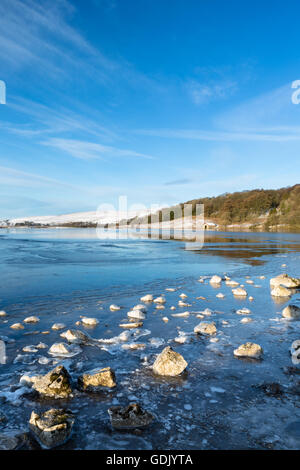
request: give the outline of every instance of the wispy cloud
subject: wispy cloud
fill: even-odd
[[[181,178],[183,179],[179,179],[171,181],[164,183],[165,186],[174,186],[185,185],[190,183],[194,180],[186,178]]]
[[[206,84],[195,80],[189,80],[186,85],[189,94],[193,102],[197,105],[201,105],[208,102],[215,101],[221,99],[225,99],[231,96],[236,92],[237,86],[236,82],[232,81],[225,81],[217,83],[210,83]]]
[[[48,139],[48,140],[41,142],[44,145],[56,148],[56,149],[61,150],[67,153],[73,157],[86,160],[95,159],[102,159],[114,157],[136,157],[150,159],[154,158],[153,156],[141,153],[126,149],[122,149],[111,146],[108,146],[97,143],[85,141],[69,139],[53,138]]]

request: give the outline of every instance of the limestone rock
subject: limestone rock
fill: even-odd
[[[271,288],[282,286],[288,288],[296,288],[300,287],[300,279],[295,278],[291,277],[286,274],[281,274],[276,277],[270,280],[270,284]]]
[[[79,385],[82,390],[96,392],[105,388],[112,388],[116,386],[116,380],[114,371],[109,367],[99,369],[95,369],[89,372],[84,373],[83,375],[79,377],[78,382]]]
[[[272,288],[271,295],[274,297],[287,297],[291,296],[291,291],[285,287],[278,285],[278,286],[273,289]]]
[[[82,352],[81,348],[77,345],[73,344],[70,345],[66,343],[60,342],[62,343],[54,343],[50,348],[48,352],[48,354],[49,354],[56,357],[73,357],[78,354]]]
[[[263,352],[262,347],[257,344],[249,342],[248,342],[235,349],[234,351],[234,355],[238,357],[246,357],[259,359],[262,356]]]
[[[111,304],[113,305],[109,305],[111,306],[109,307],[111,311],[116,311],[120,310],[121,307],[118,306],[114,304]]]
[[[141,301],[144,302],[152,302],[153,300],[153,295],[149,294],[147,295],[146,295],[140,298]]]
[[[146,318],[144,313],[140,310],[134,309],[136,310],[133,310],[127,313],[127,315],[129,318],[133,318],[143,320]]]
[[[11,329],[19,330],[24,329],[24,326],[20,323],[16,323],[10,326]]]
[[[170,376],[176,376],[181,374],[186,368],[188,364],[180,354],[176,352],[169,346],[165,348],[158,356],[155,361],[153,365],[153,372],[159,375]]]
[[[210,284],[215,285],[217,285],[221,283],[222,282],[222,278],[220,276],[216,275],[214,275],[210,280]]]
[[[87,326],[91,326],[93,327],[98,325],[99,323],[99,321],[95,318],[82,317],[81,320],[82,323]]]
[[[296,320],[300,319],[300,309],[298,306],[292,305],[288,305],[290,306],[285,307],[283,311],[282,312],[282,316],[287,319],[291,319]]]
[[[212,335],[216,333],[217,331],[215,324],[212,321],[211,323],[205,322],[201,322],[194,328],[194,332],[198,334],[208,335]]]
[[[45,375],[35,380],[32,387],[42,395],[50,397],[59,398],[67,398],[72,392],[70,381],[70,376],[66,369],[62,366],[57,366],[57,367]]]
[[[53,329],[51,330],[55,330],[57,331],[65,328],[66,326],[65,324],[61,323],[56,323],[54,324],[53,324],[51,328]]]
[[[30,429],[40,444],[48,449],[56,447],[66,442],[70,436],[75,419],[72,412],[61,409],[51,409],[40,415],[33,411],[29,423]]]
[[[79,330],[70,330],[70,329],[65,332],[61,333],[60,336],[65,339],[70,343],[81,344],[86,344],[93,340],[90,336],[83,332]]]
[[[240,288],[233,289],[232,291],[234,296],[239,297],[246,297],[248,295],[246,290],[240,287]]]
[[[153,421],[154,417],[148,412],[142,409],[139,404],[133,403],[128,406],[123,408],[119,406],[114,406],[108,409],[108,412],[112,426],[118,429],[126,429],[141,428],[149,425]]]
[[[24,319],[24,323],[37,323],[41,320],[36,316],[31,316],[29,317],[28,317]]]

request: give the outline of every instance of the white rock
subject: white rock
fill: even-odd
[[[95,326],[99,324],[99,321],[95,318],[82,317],[81,320],[81,321],[84,325],[91,326]]]
[[[174,288],[167,288],[165,290],[170,292],[174,292],[177,290]]]
[[[7,315],[5,311],[1,310],[3,311],[0,311],[0,317],[5,317]]]
[[[221,283],[222,282],[222,278],[220,276],[216,275],[215,275],[210,279],[210,283],[216,285]]]
[[[187,298],[187,295],[183,293],[179,295],[182,299],[183,299]]]
[[[260,358],[263,353],[262,347],[254,343],[249,342],[240,346],[236,349],[234,351],[234,355],[238,357]]]
[[[171,310],[173,311],[177,309],[176,308],[175,306],[171,306],[170,309]]]
[[[194,332],[198,334],[208,335],[212,335],[216,333],[217,331],[215,324],[216,323],[212,323],[202,322],[201,323],[197,325],[194,329]]]
[[[24,329],[24,326],[20,323],[16,323],[10,326],[11,329],[19,330]]]
[[[291,295],[291,291],[285,287],[278,285],[278,286],[271,290],[271,295],[274,297],[290,297]]]
[[[233,280],[227,280],[226,283],[227,286],[233,287],[237,287],[239,284],[237,281]]]
[[[157,306],[156,304],[156,309],[161,310],[165,309],[165,306],[164,305],[158,304]]]
[[[246,308],[241,308],[243,309],[239,309],[235,312],[239,315],[247,315],[251,314],[251,313],[250,309]]]
[[[218,298],[223,298],[226,296],[222,293],[219,293],[215,296]]]
[[[300,279],[295,278],[291,277],[286,274],[281,274],[276,277],[270,280],[270,284],[271,288],[281,286],[288,288],[295,288],[300,287]]]
[[[166,301],[164,297],[163,296],[159,296],[161,297],[158,297],[154,299],[154,303],[157,303],[162,304],[166,303]]]
[[[142,311],[138,310],[132,310],[133,311],[129,311],[127,314],[128,317],[131,318],[139,319],[144,320],[146,317],[144,313]]]
[[[73,344],[70,345],[66,343],[54,343],[48,351],[48,355],[49,354],[56,357],[72,357],[79,354],[81,352],[81,348],[77,345]]]
[[[144,302],[152,302],[153,300],[153,295],[149,294],[147,295],[146,295],[140,298],[141,301]]]
[[[31,316],[29,317],[28,317],[24,319],[24,323],[37,323],[41,320],[36,316]]]
[[[183,307],[188,307],[192,305],[190,304],[189,304],[181,300],[179,301],[178,302],[178,306]]]
[[[190,312],[187,311],[185,312],[174,314],[172,314],[172,317],[183,318],[189,317],[190,313]]]
[[[135,305],[132,309],[133,310],[139,310],[145,313],[147,312],[147,308],[146,306],[142,304],[137,304],[139,305]]]
[[[37,350],[36,346],[30,345],[23,347],[23,351],[29,353],[34,353],[38,352],[38,348]]]
[[[111,304],[113,305],[109,305],[111,306],[109,307],[111,311],[116,311],[120,310],[121,307],[118,306],[114,304]]]
[[[57,323],[53,324],[51,328],[53,329],[51,330],[60,330],[65,328],[66,326],[65,324],[61,323]]]
[[[234,296],[239,297],[246,297],[248,295],[246,290],[242,288],[236,288],[238,289],[233,289],[232,291]]]
[[[246,318],[242,318],[240,321],[241,323],[246,324],[251,322],[254,321],[250,318],[244,317]]]
[[[250,284],[254,284],[254,281],[252,280],[246,280],[246,283]]]
[[[162,319],[166,324],[169,320],[169,318],[167,317],[163,317]]]
[[[292,305],[288,305],[288,306],[284,308],[282,312],[282,316],[287,319],[296,320],[300,319],[300,309],[298,306]]]

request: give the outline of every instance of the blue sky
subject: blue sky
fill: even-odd
[[[199,197],[259,187],[276,188],[299,183],[300,107],[292,103],[292,82],[300,78],[299,28],[297,19],[300,12],[300,1],[180,0],[0,0],[0,79],[6,82],[6,104],[0,104],[0,218],[64,213],[97,209],[100,203],[117,204],[119,195],[127,195],[129,204],[137,203],[167,205]]]

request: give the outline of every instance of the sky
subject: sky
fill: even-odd
[[[0,105],[0,218],[47,215],[96,210],[100,204],[112,204],[117,208],[119,196],[127,196],[129,205],[137,204],[166,206],[196,198],[255,188],[278,188],[300,183],[300,107],[292,85],[300,76],[299,24],[300,2],[296,0],[162,0],[0,0],[0,79],[6,86],[6,103]]]

